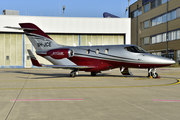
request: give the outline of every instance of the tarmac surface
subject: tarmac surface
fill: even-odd
[[[130,69],[134,76],[123,76],[118,69],[110,71],[105,71],[95,76],[90,76],[90,73],[83,72],[79,72],[79,75],[74,78],[69,77],[70,70],[54,69],[0,69],[0,120],[133,120],[137,119],[140,120],[179,120],[180,118],[180,68],[161,68],[157,69],[157,73],[162,77],[159,79],[151,79],[147,77],[147,69]]]

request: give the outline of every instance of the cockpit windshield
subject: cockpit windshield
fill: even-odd
[[[129,47],[125,47],[124,49],[131,52],[140,53],[147,53],[145,50],[140,47],[136,46],[127,46]]]

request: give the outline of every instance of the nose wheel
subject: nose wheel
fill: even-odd
[[[160,78],[160,76],[159,76],[157,72],[156,74],[156,69],[154,68],[149,68],[148,71],[148,77],[153,78]]]

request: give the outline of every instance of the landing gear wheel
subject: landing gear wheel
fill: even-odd
[[[156,72],[153,76],[153,78],[158,78],[158,74]]]
[[[70,74],[70,77],[75,77],[76,76],[76,72],[72,71]]]
[[[97,72],[91,72],[91,76],[96,76],[97,74]]]
[[[154,78],[158,78],[158,74],[156,73],[151,72],[151,76]]]

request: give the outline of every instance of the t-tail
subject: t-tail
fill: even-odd
[[[58,44],[53,40],[38,27],[35,25],[31,23],[20,23],[19,25],[21,26],[22,30],[24,30],[25,33],[29,39],[36,50],[37,53],[42,53],[48,51],[48,50],[58,48],[63,46]]]

